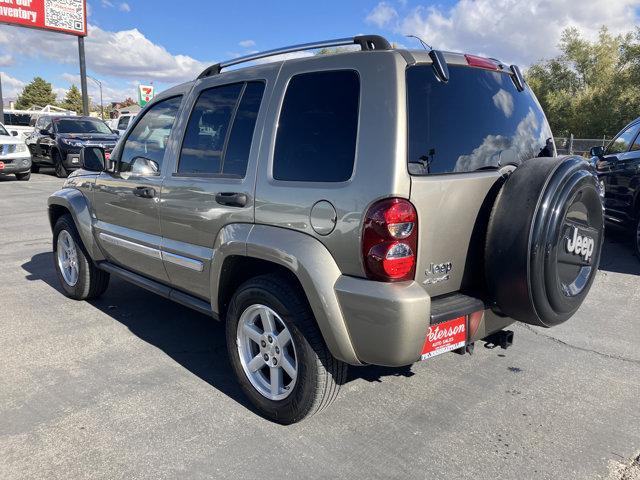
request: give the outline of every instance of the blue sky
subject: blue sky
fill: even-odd
[[[494,56],[526,67],[534,61],[555,55],[560,32],[567,26],[576,26],[586,37],[593,37],[600,25],[606,25],[614,32],[631,31],[639,21],[640,0],[582,0],[578,9],[574,0],[450,0],[434,2],[403,0],[371,1],[367,0],[310,2],[304,1],[182,1],[89,0],[89,35],[87,39],[87,58],[89,74],[103,81],[106,100],[117,100],[136,95],[136,84],[152,81],[160,89],[192,78],[208,64],[257,50],[264,50],[290,44],[365,33],[377,33],[408,47],[416,48],[418,43],[404,36],[409,33],[417,34],[436,47]],[[78,83],[77,43],[75,37],[8,26],[0,25],[0,70],[3,74],[3,90],[5,98],[14,98],[25,83],[38,75],[51,82],[60,98],[71,83]],[[97,102],[97,88],[90,84],[90,95]]]

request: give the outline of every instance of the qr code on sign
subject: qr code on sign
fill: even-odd
[[[44,12],[45,26],[55,28],[80,32],[84,31],[85,20],[84,7],[84,0],[45,0],[44,5]]]

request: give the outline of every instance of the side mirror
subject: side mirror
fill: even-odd
[[[97,172],[101,172],[105,170],[105,152],[103,148],[97,147],[82,147],[80,154],[80,164],[83,169],[90,171]]]
[[[590,149],[590,155],[593,157],[603,157],[604,155],[604,147],[602,146],[595,146]]]
[[[14,136],[18,136],[18,132],[14,130],[15,131],[11,131],[11,135]]]
[[[47,136],[51,136],[52,132],[46,129],[40,129],[39,132],[42,135]]]

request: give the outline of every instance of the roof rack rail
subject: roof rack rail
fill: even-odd
[[[377,35],[361,35],[359,36],[321,41],[284,47],[248,55],[212,65],[203,71],[197,78],[200,79],[220,73],[223,68],[272,56],[282,54],[301,51],[332,47],[352,45],[360,45],[362,51],[379,50],[391,50],[392,46],[384,37]]]

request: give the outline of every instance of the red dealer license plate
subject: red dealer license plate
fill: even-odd
[[[4,162],[0,161],[0,170],[2,170],[6,167],[5,166]]]
[[[452,351],[465,346],[467,339],[467,325],[466,316],[462,316],[451,320],[430,326],[422,351],[421,359],[424,360],[446,352]]]

